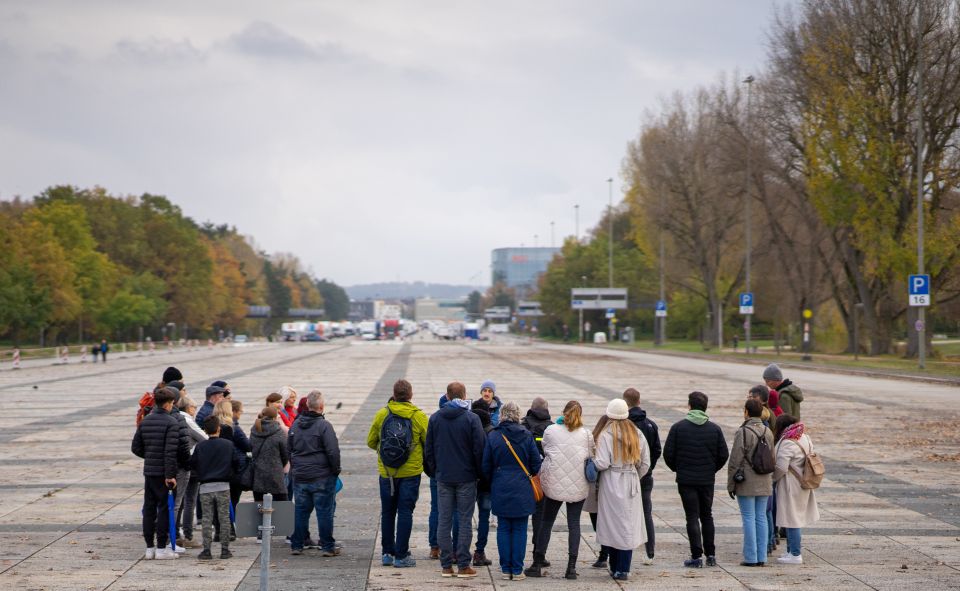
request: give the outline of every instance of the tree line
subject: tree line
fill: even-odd
[[[701,330],[716,344],[719,312],[727,336],[742,330],[736,295],[744,290],[746,234],[751,231],[751,286],[756,302],[753,331],[797,341],[804,310],[811,309],[821,334],[836,335],[838,348],[881,354],[893,351],[895,341],[907,336],[909,356],[917,351],[916,311],[907,305],[907,276],[917,270],[918,223],[917,148],[921,130],[925,271],[931,275],[933,307],[923,334],[960,329],[960,133],[960,3],[956,0],[804,0],[793,9],[776,13],[768,31],[768,59],[756,76],[720,75],[716,83],[664,99],[658,110],[646,114],[638,136],[628,145],[621,173],[626,185],[624,201],[613,211],[616,285],[629,287],[634,308],[626,314],[628,322],[650,326],[662,263],[670,306],[669,335],[691,337]],[[584,243],[569,239],[540,282],[541,302],[557,323],[576,323],[568,305],[570,287],[603,285],[606,232],[603,220]],[[859,322],[861,342],[854,343],[854,324]]]
[[[145,194],[138,197],[109,195],[103,188],[84,189],[68,186],[50,187],[29,201],[18,199],[0,203],[0,336],[18,342],[61,343],[92,338],[131,339],[144,335],[160,338],[169,322],[176,325],[180,337],[199,338],[237,331],[270,333],[292,308],[325,308],[327,318],[340,319],[347,317],[350,302],[344,290],[330,280],[314,278],[293,254],[267,255],[252,240],[228,225],[198,224],[164,196]],[[271,318],[264,323],[247,319],[248,305],[271,305]]]

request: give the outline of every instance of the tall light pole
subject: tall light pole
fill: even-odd
[[[577,243],[579,243],[579,204],[574,204],[575,216],[575,238]]]
[[[550,236],[551,236],[550,246],[553,248],[555,247],[555,232],[554,234],[555,222],[551,220],[550,224],[551,232]]]
[[[609,286],[610,288],[614,287],[613,278],[613,214],[612,191],[612,177],[607,179],[608,184],[609,202],[608,211],[609,255]]]
[[[742,81],[747,84],[747,104],[745,137],[746,141],[746,174],[744,191],[745,209],[745,292],[751,293],[751,250],[752,246],[751,227],[751,202],[750,195],[751,173],[751,163],[750,134],[752,130],[751,111],[752,84],[755,79],[751,74]],[[751,319],[749,315],[745,323],[745,343],[747,354],[751,352],[751,334],[752,324]],[[719,346],[722,348],[722,341]]]
[[[664,194],[661,190],[660,197],[660,218],[658,226],[659,252],[659,300],[665,303],[665,266],[664,262],[665,256],[665,245],[663,227],[663,223],[665,216]],[[655,345],[663,345],[665,341],[665,332],[666,316],[657,316],[656,320],[658,324],[658,328],[655,340]]]
[[[923,49],[922,45],[923,23],[923,2],[919,2],[918,6],[917,23],[917,95],[916,99],[917,123],[917,150],[916,154],[917,176],[917,266],[919,275],[924,274],[924,192],[923,181],[924,177],[923,166],[924,135],[923,124],[923,91],[922,87],[923,73]],[[925,310],[924,306],[918,306],[917,328],[918,336],[918,363],[919,369],[925,369]]]

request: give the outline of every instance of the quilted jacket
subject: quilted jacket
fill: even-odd
[[[594,441],[592,436],[583,426],[571,432],[563,425],[555,424],[546,428],[542,441],[544,458],[540,473],[544,494],[551,499],[571,503],[581,501],[587,497],[589,486],[584,474],[584,464],[586,459],[594,455]]]

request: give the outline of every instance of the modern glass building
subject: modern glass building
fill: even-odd
[[[539,276],[546,271],[547,267],[554,256],[561,249],[549,247],[512,247],[492,250],[492,283],[503,282],[507,287],[515,289],[521,295],[528,294],[536,289]]]

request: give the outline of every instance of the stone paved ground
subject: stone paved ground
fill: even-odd
[[[719,568],[689,571],[678,566],[687,553],[683,515],[671,474],[662,464],[655,471],[656,563],[649,568],[635,562],[631,582],[619,585],[590,567],[595,545],[588,519],[584,519],[579,581],[562,580],[562,568],[551,569],[550,578],[520,582],[500,581],[496,565],[474,580],[440,580],[438,563],[427,560],[426,528],[429,494],[425,477],[412,540],[418,568],[404,570],[379,567],[378,502],[374,455],[363,444],[371,416],[387,399],[392,381],[404,375],[415,385],[415,402],[431,412],[448,381],[463,380],[474,397],[483,378],[495,379],[501,398],[527,406],[536,395],[547,397],[554,414],[572,397],[582,401],[590,425],[600,416],[608,399],[631,385],[643,392],[643,405],[664,431],[683,415],[686,393],[697,388],[711,395],[710,416],[731,434],[740,420],[743,396],[760,374],[756,366],[614,351],[506,343],[470,345],[414,339],[412,343],[275,345],[111,359],[107,366],[75,364],[0,372],[0,589],[257,589],[259,548],[249,539],[233,544],[234,560],[198,563],[195,550],[175,562],[143,561],[139,522],[141,491],[140,461],[128,452],[136,401],[171,362],[183,370],[189,389],[197,393],[213,379],[227,378],[248,412],[242,421],[248,427],[265,394],[288,382],[302,391],[318,387],[328,396],[328,417],[337,428],[344,451],[345,488],[338,501],[336,536],[346,545],[343,557],[291,556],[281,539],[273,544],[272,589],[346,589],[407,590],[431,584],[462,588],[513,587],[719,589],[960,589],[960,471],[955,387],[800,371],[787,373],[805,389],[804,418],[827,462],[828,477],[818,494],[823,521],[804,531],[804,566],[751,569],[738,567],[741,539],[736,506],[719,486],[715,506]],[[558,566],[565,560],[566,532],[560,518],[547,556]],[[496,561],[495,529],[487,553]]]

